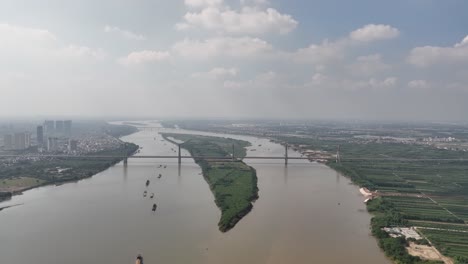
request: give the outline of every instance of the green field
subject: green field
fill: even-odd
[[[463,224],[468,220],[468,161],[462,159],[468,159],[468,153],[463,151],[445,150],[422,145],[390,143],[362,143],[351,138],[346,139],[333,137],[318,139],[294,137],[279,137],[278,140],[299,145],[309,149],[324,150],[334,154],[339,144],[340,148],[341,163],[330,160],[327,165],[349,177],[358,185],[380,192],[383,196],[377,210],[371,209],[376,215],[373,220],[374,234],[379,240],[379,244],[393,259],[398,260],[404,252],[395,250],[398,244],[395,239],[388,238],[376,230],[386,225],[413,225],[440,228],[439,226],[450,226],[446,229],[459,229],[468,226]],[[424,229],[424,232],[440,251],[455,259],[459,259],[457,263],[468,263],[462,259],[468,255],[468,248],[464,243],[463,235],[468,237],[468,233],[457,233]],[[407,262],[401,263],[418,263],[417,260],[405,257]],[[445,160],[447,159],[461,159],[459,160]],[[400,248],[405,247],[401,243]],[[427,159],[438,159],[437,161]]]
[[[246,148],[249,144],[249,142],[219,137],[210,137],[194,135],[176,134],[163,134],[163,138],[174,138],[184,142],[181,147],[188,150],[192,156],[200,156],[203,158],[196,158],[195,161],[201,167],[205,179],[209,185],[215,197],[215,202],[220,209],[222,214],[218,224],[219,228],[222,232],[226,232],[235,226],[253,207],[252,202],[258,198],[258,194],[257,179],[255,170],[241,161],[220,161],[205,159],[203,157],[231,157],[232,151],[232,146],[234,143],[234,157],[241,158],[246,155]]]
[[[462,263],[467,263],[468,261],[468,233],[452,231],[442,230],[434,230],[422,229],[422,233],[440,250],[442,254],[455,258],[463,259],[467,262],[459,262]]]
[[[18,177],[16,178],[9,178],[0,180],[0,190],[7,189],[15,187],[20,188],[26,188],[43,184],[44,180],[28,177]]]
[[[165,124],[170,127],[176,124],[181,128],[213,132],[247,134],[259,136],[258,131],[262,131],[262,136],[266,136],[279,143],[286,143],[295,148],[305,150],[322,150],[333,156],[340,149],[341,163],[336,163],[334,158],[330,158],[327,165],[350,178],[355,184],[380,193],[382,197],[368,203],[368,210],[374,214],[371,225],[374,236],[378,238],[380,247],[397,263],[426,263],[418,258],[409,256],[405,249],[406,243],[400,239],[390,237],[380,229],[386,226],[414,226],[452,230],[468,230],[468,151],[464,151],[468,137],[467,129],[465,125],[391,123],[316,121],[309,124],[301,122],[286,124],[270,121],[252,123],[258,130],[237,129],[228,121],[223,122],[205,121],[174,121]],[[454,234],[442,231],[436,236],[430,236],[439,243],[434,243],[441,251],[454,258],[455,263],[468,263],[465,259],[468,249],[459,245],[458,233]],[[457,143],[445,149],[443,145],[438,149],[435,144],[424,143],[422,138],[445,138],[450,136],[457,138]],[[414,141],[396,140],[389,140],[384,137],[403,138],[412,138]],[[445,243],[452,246],[446,248]]]

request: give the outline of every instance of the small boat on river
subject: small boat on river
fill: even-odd
[[[155,204],[153,204],[152,211],[155,212],[157,208],[157,205]]]
[[[151,199],[154,198],[154,194],[153,192],[150,196]]]
[[[143,264],[143,257],[139,254],[136,259],[136,264]]]
[[[146,197],[147,196],[147,192],[146,189],[143,193],[143,197]]]
[[[146,186],[149,186],[150,182],[148,179],[146,182]]]

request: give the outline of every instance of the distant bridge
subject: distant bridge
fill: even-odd
[[[181,155],[181,148],[180,144],[171,140],[167,140],[178,146],[178,155],[134,155],[130,156],[122,155],[59,155],[55,154],[33,155],[0,155],[0,158],[13,158],[17,157],[42,158],[51,158],[74,159],[119,159],[124,161],[124,165],[127,165],[129,158],[136,159],[178,159],[178,163],[181,165],[182,159],[203,159],[225,161],[240,161],[244,159],[263,159],[284,160],[286,165],[288,164],[288,159],[305,160],[309,158],[305,157],[288,157],[288,145],[285,145],[285,154],[283,157],[279,156],[253,156],[237,157],[233,154],[230,156],[191,156]],[[234,143],[232,146],[232,153],[234,153]]]
[[[178,159],[180,164],[182,159],[203,159],[221,161],[240,161],[245,159],[278,160],[286,160],[286,157],[276,156],[247,156],[240,158],[229,156],[219,157],[221,156],[202,156],[162,155],[138,155],[130,156],[108,155],[0,155],[0,158],[15,158],[19,157],[38,158],[49,158],[72,159],[80,160],[91,159],[118,159],[123,160],[125,165],[128,161],[128,159]],[[307,160],[307,157],[287,157],[288,160]]]
[[[242,157],[222,156],[198,156],[176,155],[135,155],[131,156],[115,155],[68,155],[48,154],[43,155],[0,155],[0,158],[16,158],[20,157],[39,158],[52,158],[75,159],[119,159],[123,160],[130,159],[204,159],[226,161],[238,161],[246,159],[256,160],[254,159],[263,160],[268,160],[266,159],[275,160],[313,160],[313,158],[303,157],[277,156],[248,156]],[[468,162],[468,159],[456,158],[439,159],[421,158],[397,158],[393,157],[385,158],[377,158],[357,157],[355,158],[341,158],[341,161],[457,161]]]

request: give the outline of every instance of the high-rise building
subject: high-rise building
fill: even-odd
[[[66,120],[62,122],[64,122],[64,134],[70,136],[72,131],[72,121],[70,120]]]
[[[64,132],[64,121],[60,120],[56,120],[55,123],[55,129],[56,133],[61,134],[65,133]]]
[[[44,143],[44,130],[43,126],[37,126],[37,135],[36,133],[37,144],[38,146],[42,146]]]
[[[26,149],[30,147],[31,147],[31,134],[28,132],[23,133],[25,134],[25,145]]]
[[[13,148],[13,135],[9,134],[5,134],[4,137],[4,150],[12,150]]]
[[[21,133],[15,133],[14,138],[14,149],[18,150],[22,150],[26,149],[30,147],[31,139],[31,135],[28,133],[23,132]]]
[[[75,151],[77,150],[78,142],[77,140],[71,140],[70,138],[68,146],[68,151],[70,152]]]
[[[54,151],[58,150],[58,138],[54,137],[49,137],[47,143],[47,151]]]
[[[53,134],[55,132],[55,128],[54,121],[50,120],[46,120],[44,123],[44,130],[45,130],[44,132],[49,135]]]

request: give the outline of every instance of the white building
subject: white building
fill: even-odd
[[[3,140],[4,146],[4,150],[12,150],[13,148],[13,135],[9,134],[5,134],[3,139],[5,140]]]
[[[58,149],[58,138],[54,137],[49,137],[47,143],[47,151],[51,152],[52,151],[57,151]]]
[[[24,132],[22,133],[15,133],[14,138],[14,149],[19,150],[23,150],[29,148],[31,144],[31,137],[30,133]]]

